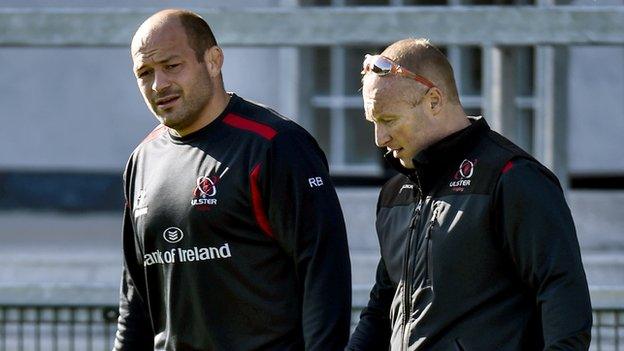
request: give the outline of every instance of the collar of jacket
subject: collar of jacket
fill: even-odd
[[[490,130],[489,126],[483,117],[476,117],[468,116],[471,125],[446,137],[430,146],[416,155],[413,159],[414,169],[409,169],[402,166],[399,160],[393,157],[391,152],[387,152],[384,156],[388,163],[395,169],[408,177],[419,186],[422,191],[426,193],[438,178],[437,176],[450,168],[458,168],[460,159],[464,156],[466,151],[472,148],[479,140],[479,136]]]

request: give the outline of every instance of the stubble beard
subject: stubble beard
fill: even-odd
[[[175,93],[180,95],[180,100],[178,104],[173,107],[171,111],[162,111],[156,106],[152,104],[151,107],[153,113],[160,122],[166,126],[175,130],[183,130],[197,121],[212,99],[214,92],[211,81],[208,77],[203,77],[187,91],[187,94],[181,91]]]

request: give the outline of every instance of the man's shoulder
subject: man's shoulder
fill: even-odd
[[[500,181],[509,185],[514,186],[518,184],[533,183],[540,181],[548,182],[561,189],[561,186],[559,180],[553,172],[545,166],[533,158],[519,158],[521,157],[512,159],[508,162],[502,171]]]
[[[549,169],[525,150],[502,135],[494,131],[490,131],[488,134],[487,139],[495,149],[499,150],[506,160],[505,164],[502,169],[505,174],[513,167],[517,170],[520,169],[526,171],[536,171],[544,174],[551,178],[555,176]]]
[[[136,154],[152,143],[156,141],[161,139],[167,135],[168,127],[162,124],[159,124],[149,133],[143,138],[135,148],[132,153],[130,157]]]
[[[143,144],[145,144],[157,139],[165,135],[168,129],[165,125],[161,124],[159,124],[140,142],[139,146]]]
[[[504,158],[519,158],[534,159],[529,153],[519,146],[504,136],[493,130],[489,130],[485,137],[481,139],[480,147],[486,148],[487,152],[495,152]]]
[[[260,103],[240,98],[241,103],[237,105],[236,109],[232,110],[224,120],[225,123],[235,127],[253,132],[259,136],[269,140],[274,139],[277,135],[292,134],[300,134],[309,135],[305,129],[295,122],[269,107]]]
[[[304,128],[295,122],[272,109],[261,104],[240,98],[240,102],[228,114],[223,120],[224,123],[242,132],[246,135],[262,142],[266,142],[270,147],[281,150],[290,149],[294,152],[298,145],[307,149],[311,148],[320,150],[316,141]]]

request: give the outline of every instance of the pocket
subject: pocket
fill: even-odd
[[[433,233],[435,228],[438,223],[438,217],[440,213],[443,208],[437,202],[434,206],[432,216],[428,223],[425,233],[425,260],[425,287],[433,286],[432,280],[433,278]]]
[[[428,231],[428,234],[426,240],[426,258],[425,263],[426,261],[426,267],[425,286],[433,286],[432,280],[433,278],[433,243],[431,238],[431,234],[433,231],[433,226],[431,226]]]

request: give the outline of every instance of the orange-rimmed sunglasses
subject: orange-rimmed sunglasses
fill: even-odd
[[[435,84],[423,77],[410,71],[386,57],[381,55],[374,55],[366,54],[364,59],[363,66],[361,73],[363,75],[368,72],[372,72],[380,76],[384,76],[389,74],[393,74],[416,80],[429,88],[435,87]]]

